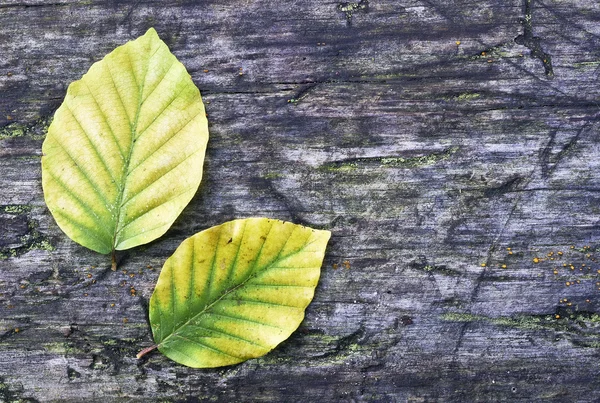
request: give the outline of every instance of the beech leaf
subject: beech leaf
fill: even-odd
[[[264,355],[290,336],[303,320],[305,309],[313,297],[330,232],[267,218],[249,218],[228,222],[201,232],[185,240],[163,266],[149,305],[150,323],[156,345],[142,351],[138,358],[155,348],[174,361],[192,367],[216,367],[234,364]]]
[[[200,93],[185,68],[151,27],[143,36],[117,48],[100,61],[93,64],[83,77],[69,85],[64,101],[55,114],[42,148],[42,182],[46,203],[60,228],[75,242],[100,253],[108,253],[129,248],[149,242],[164,234],[194,195],[200,183],[208,134],[207,121]]]

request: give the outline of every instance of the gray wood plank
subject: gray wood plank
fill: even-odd
[[[229,401],[599,401],[600,295],[599,235],[600,125],[600,4],[576,0],[446,1],[436,0],[335,2],[215,1],[82,2],[0,1],[0,392],[0,401]],[[204,96],[211,132],[203,183],[195,198],[167,234],[151,244],[121,253],[118,272],[110,271],[110,259],[74,244],[59,230],[44,204],[39,163],[44,132],[68,85],[115,47],[144,33],[152,25],[185,65]],[[179,366],[156,352],[138,361],[134,354],[153,343],[147,321],[147,303],[165,258],[189,235],[233,218],[269,216],[333,231],[314,301],[298,331],[265,357],[222,369],[197,370]]]

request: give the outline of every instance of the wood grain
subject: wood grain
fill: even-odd
[[[336,2],[214,1],[80,2],[0,1],[0,373],[0,402],[238,401],[457,401],[596,401],[600,399],[600,264],[599,205],[600,158],[600,4],[581,0],[449,1],[433,0]],[[202,188],[169,232],[157,241],[119,255],[119,271],[110,271],[110,259],[71,242],[57,227],[44,204],[40,171],[41,144],[49,121],[64,97],[67,85],[115,47],[144,33],[152,25],[184,64],[204,96],[211,133]],[[178,365],[156,352],[138,361],[135,353],[152,344],[146,307],[163,262],[186,237],[226,220],[262,215],[333,231],[316,295],[298,332],[268,355],[230,368],[195,370]]]

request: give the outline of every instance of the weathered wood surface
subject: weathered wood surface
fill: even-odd
[[[600,401],[600,186],[600,2],[585,0],[484,0],[477,2],[434,0],[363,0],[355,4],[330,1],[141,1],[101,2],[1,0],[0,11],[0,401],[385,401]],[[206,103],[211,133],[202,188],[172,229],[155,243],[120,254],[120,271],[111,272],[109,258],[82,248],[62,234],[45,207],[40,182],[40,150],[45,128],[69,84],[112,49],[153,27],[188,68]],[[250,216],[270,216],[333,231],[315,300],[296,334],[267,356],[229,368],[198,370],[181,367],[155,352],[139,362],[134,354],[152,343],[145,308],[162,264],[182,240],[196,232],[231,219]]]

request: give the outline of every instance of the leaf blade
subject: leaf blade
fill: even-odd
[[[126,249],[149,242],[164,234],[197,191],[201,179],[208,134],[207,122],[200,94],[186,70],[160,39],[153,28],[142,36],[115,49],[99,62],[93,64],[84,76],[70,85],[63,103],[56,112],[42,148],[42,184],[47,205],[61,229],[73,240],[100,253]]]
[[[160,351],[177,362],[193,367],[214,367],[233,364],[264,355],[289,336],[303,320],[305,309],[311,301],[320,275],[320,269],[330,233],[276,220],[261,218],[250,218],[228,222],[201,232],[185,240],[165,263],[150,301],[150,321],[155,341]]]

